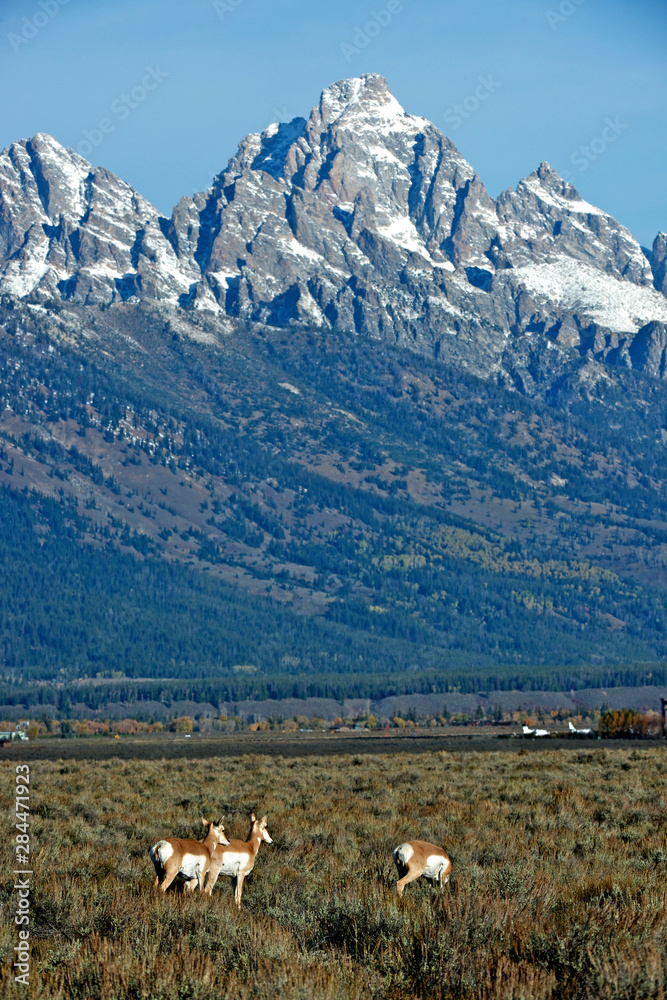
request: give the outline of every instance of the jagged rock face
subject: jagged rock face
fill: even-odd
[[[665,295],[667,295],[667,234],[663,233],[659,233],[654,241],[652,251],[652,263],[655,287]]]
[[[162,232],[160,214],[133,189],[104,168],[95,168],[73,151],[65,149],[49,136],[40,134],[27,141],[15,143],[0,155],[0,289],[7,294],[72,299],[80,303],[105,304],[138,295],[175,300],[188,291],[192,280]]]
[[[457,208],[457,193],[475,174],[453,145],[428,121],[405,114],[379,76],[341,82],[326,90],[308,120],[299,119],[247,137],[208,195],[180,202],[174,217],[175,242],[197,261],[210,288],[226,310],[256,320],[275,322],[303,320],[411,342],[418,336],[428,339],[447,331],[456,315],[443,286],[443,276],[454,269],[446,250]],[[429,323],[418,330],[413,320],[419,318],[425,304],[430,314]],[[438,300],[438,307],[422,302],[430,293]]]
[[[123,182],[42,135],[13,146],[0,156],[0,290],[17,295],[54,296],[104,304],[126,298],[160,299],[188,308],[210,308],[251,321],[345,329],[461,363],[484,376],[493,375],[525,390],[544,374],[534,357],[552,343],[549,364],[557,369],[556,356],[585,355],[630,366],[648,365],[655,352],[631,345],[638,331],[667,322],[665,280],[666,237],[657,237],[650,262],[630,233],[615,220],[586,202],[546,164],[494,201],[469,164],[431,122],[404,112],[379,75],[341,81],[326,89],[310,115],[248,136],[209,190],[181,200],[168,221]]]
[[[546,261],[557,262],[562,258],[587,264],[617,278],[627,279],[639,285],[652,285],[651,265],[633,236],[610,216],[582,200],[574,187],[560,178],[547,163],[542,163],[538,169],[518,184],[516,191],[509,190],[499,196],[496,209],[500,224],[498,231],[498,263],[504,260],[514,268]]]
[[[629,347],[629,353],[633,367],[637,368],[655,377],[663,379],[667,377],[667,324],[656,322],[651,322],[640,329]]]
[[[248,136],[209,192],[180,202],[173,219],[173,244],[201,267],[199,289],[206,285],[226,312],[269,323],[298,322],[339,327],[462,361],[484,374],[513,368],[516,336],[543,332],[561,348],[631,363],[626,344],[647,321],[667,321],[667,302],[654,289],[651,265],[633,236],[612,218],[584,200],[546,164],[495,201],[452,143],[430,122],[405,113],[379,76],[367,76],[329,86],[310,116]]]

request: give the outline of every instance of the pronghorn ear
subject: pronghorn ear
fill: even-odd
[[[219,827],[220,825],[221,827],[224,817],[224,813],[220,818],[216,825]]]
[[[256,820],[256,818],[254,812],[252,812],[251,815],[251,822],[255,822]]]
[[[260,826],[266,826],[268,818],[268,814],[267,814],[262,818]]]
[[[202,816],[201,817],[201,821],[204,826],[208,826],[209,824],[207,820]]]

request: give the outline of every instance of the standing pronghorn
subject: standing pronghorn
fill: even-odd
[[[398,845],[393,852],[393,858],[398,870],[400,878],[397,883],[398,895],[402,896],[405,886],[422,875],[432,883],[437,882],[442,890],[448,881],[452,868],[452,864],[446,853],[440,848],[433,844],[421,841],[410,841]]]
[[[150,850],[149,854],[156,871],[154,886],[164,892],[179,874],[183,876],[188,887],[194,889],[196,881],[202,891],[204,877],[210,866],[213,853],[217,845],[230,843],[224,835],[223,817],[217,822],[209,822],[202,817],[202,824],[208,828],[206,838],[201,842],[190,839],[172,838],[158,841]]]
[[[225,845],[216,847],[214,851],[204,892],[210,895],[220,873],[234,878],[236,904],[240,909],[243,884],[245,877],[252,871],[261,841],[269,844],[273,842],[267,830],[267,815],[258,821],[252,812],[250,832],[246,841],[232,840]]]

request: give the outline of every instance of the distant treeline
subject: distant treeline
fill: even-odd
[[[351,698],[378,700],[392,696],[454,692],[466,694],[506,691],[568,691],[585,688],[641,687],[648,684],[667,685],[667,663],[658,665],[626,666],[613,669],[584,668],[576,672],[561,668],[536,668],[529,676],[521,670],[476,671],[472,673],[432,671],[407,675],[368,675],[352,674],[312,676],[232,677],[222,679],[162,680],[120,680],[62,685],[0,683],[0,706],[25,706],[31,715],[39,717],[41,708],[54,708],[59,716],[72,717],[76,706],[84,706],[91,711],[102,711],[111,703],[128,705],[128,714],[147,715],[142,706],[150,711],[149,703],[161,702],[169,706],[175,702],[208,703],[219,709],[222,705],[248,700],[328,698],[340,701]]]

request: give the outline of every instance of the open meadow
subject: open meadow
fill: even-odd
[[[478,998],[486,1000],[662,999],[667,993],[667,865],[666,758],[663,746],[602,747],[598,744],[567,751],[552,749],[512,752],[443,752],[300,757],[249,755],[198,760],[32,761],[30,767],[32,897],[30,986],[16,986],[11,965],[17,940],[13,878],[15,761],[3,761],[2,806],[6,874],[2,886],[2,997],[34,1000],[244,1000],[248,998],[396,998]],[[203,837],[200,815],[216,819],[223,811],[226,835],[245,840],[251,811],[267,816],[273,844],[262,844],[238,914],[229,878],[220,877],[211,898],[176,890],[156,895],[148,850],[161,836]],[[442,895],[422,878],[408,886],[402,900],[396,895],[392,848],[406,839],[424,839],[444,846],[454,863],[453,874]]]

